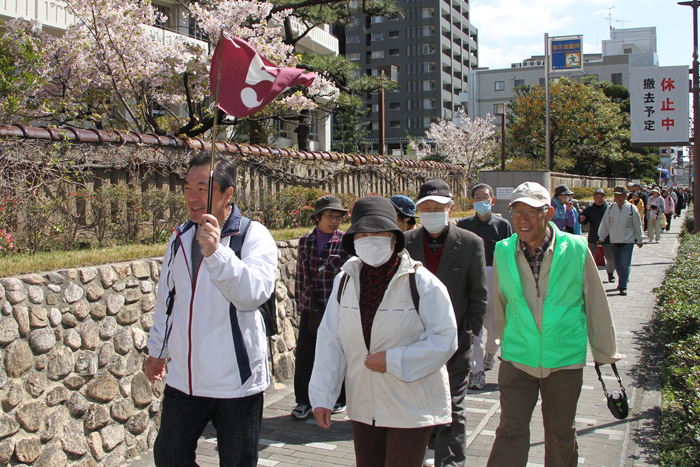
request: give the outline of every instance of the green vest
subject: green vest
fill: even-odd
[[[516,255],[518,240],[517,234],[496,244],[495,257],[497,265],[499,286],[507,301],[505,313],[505,326],[501,342],[501,352],[504,359],[532,367],[557,368],[586,362],[588,333],[585,307],[583,299],[583,276],[585,260],[588,253],[586,241],[582,237],[562,232],[551,222],[555,243],[548,287],[548,294],[543,305],[541,334],[530,309],[523,296],[520,276],[516,262]]]

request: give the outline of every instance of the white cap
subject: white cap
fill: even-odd
[[[524,182],[515,189],[511,195],[511,201],[510,206],[517,202],[521,202],[533,207],[538,208],[546,206],[550,206],[550,193],[541,185],[534,182]]]

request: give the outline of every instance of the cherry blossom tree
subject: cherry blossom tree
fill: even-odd
[[[36,21],[13,20],[3,23],[0,35],[0,58],[11,61],[1,68],[0,85],[4,78],[20,70],[27,79],[11,81],[0,90],[12,98],[0,103],[0,121],[40,121],[56,124],[90,125],[164,134],[168,131],[192,137],[207,131],[213,124],[208,71],[220,28],[249,42],[263,55],[279,66],[295,66],[299,60],[290,44],[285,43],[281,28],[290,10],[274,11],[271,3],[240,0],[223,0],[188,4],[189,17],[196,22],[210,40],[207,44],[185,38],[165,43],[150,35],[145,25],[155,24],[160,14],[147,0],[64,0],[63,6],[76,20],[60,38],[44,32]],[[319,78],[305,94],[294,88],[269,105],[268,111],[298,112],[315,108],[314,95],[331,94],[328,80]],[[187,110],[185,118],[174,112],[178,106]],[[156,119],[154,109],[163,115]]]
[[[489,114],[485,119],[478,117],[472,120],[460,111],[456,115],[455,119],[459,121],[459,126],[451,120],[440,120],[436,123],[432,123],[430,129],[426,131],[425,138],[410,141],[410,146],[419,158],[425,158],[429,156],[439,154],[445,156],[452,163],[462,164],[465,168],[467,180],[469,182],[476,180],[480,170],[488,165],[488,157],[497,146],[496,127],[493,123],[493,119]]]

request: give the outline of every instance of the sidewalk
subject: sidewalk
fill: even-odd
[[[663,233],[660,244],[644,244],[643,248],[634,250],[632,270],[627,297],[620,296],[616,290],[616,283],[609,284],[604,270],[600,271],[614,316],[617,331],[619,352],[628,356],[617,364],[627,390],[631,412],[628,420],[618,421],[610,414],[589,353],[576,419],[580,455],[579,464],[585,466],[604,467],[656,465],[656,448],[661,399],[659,379],[659,363],[661,351],[651,319],[656,300],[653,289],[661,284],[666,270],[672,263],[675,256],[677,239],[682,223],[680,218],[673,221],[670,233]],[[324,430],[317,427],[312,417],[304,421],[293,419],[289,413],[295,405],[292,380],[267,389],[258,466],[290,467],[295,466],[317,467],[354,466],[351,424],[344,414],[334,415],[332,429]],[[483,391],[470,391],[468,398],[468,466],[478,467],[486,465],[499,421],[500,407],[497,381],[498,365],[487,373],[487,385]],[[541,412],[535,409],[531,426],[531,446],[528,467],[544,467],[544,435]],[[218,466],[215,432],[210,425],[200,439],[196,461],[202,466]],[[122,465],[130,467],[153,467],[153,457],[150,451]],[[609,390],[617,389],[617,382],[608,365],[604,373],[604,379]]]

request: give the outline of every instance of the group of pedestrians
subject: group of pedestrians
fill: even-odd
[[[553,199],[543,186],[528,182],[517,187],[509,200],[513,226],[491,212],[496,198],[490,185],[477,185],[469,192],[477,214],[454,224],[449,221],[455,201],[447,183],[433,179],[422,186],[415,204],[407,196],[360,198],[352,208],[352,226],[344,233],[338,227],[348,211],[335,196],[322,196],[314,205],[315,228],[298,241],[295,298],[300,317],[295,379],[296,403],[291,415],[302,420],[312,412],[320,428],[330,428],[332,414],[346,410],[352,425],[357,467],[421,467],[430,451],[435,466],[464,466],[466,462],[466,396],[468,387],[483,388],[483,372],[493,366],[499,343],[501,347],[499,376],[501,416],[488,467],[526,466],[529,447],[529,422],[540,395],[544,417],[546,466],[575,467],[578,457],[574,420],[589,343],[596,363],[607,364],[617,360],[615,329],[590,246],[609,235],[613,260],[622,264],[627,254],[626,238],[614,236],[627,225],[640,226],[639,215],[623,192],[616,193],[616,204],[599,217],[600,204],[569,221],[576,205],[567,190],[556,190]],[[189,163],[183,192],[191,220],[175,229],[163,261],[154,323],[150,331],[145,375],[153,382],[166,378],[160,427],[153,451],[157,466],[194,466],[197,441],[209,421],[215,426],[221,466],[256,467],[265,389],[270,384],[264,311],[274,292],[278,250],[266,227],[243,216],[234,201],[235,172],[233,163],[217,156],[209,199],[209,158],[198,154]],[[565,229],[599,221],[598,238],[585,239]],[[620,284],[625,272],[618,268]]]

